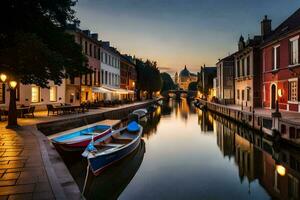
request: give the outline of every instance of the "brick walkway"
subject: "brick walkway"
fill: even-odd
[[[41,153],[37,138],[34,134],[30,132],[19,130],[18,133],[15,131],[6,129],[1,123],[0,128],[0,195],[0,199],[54,199],[53,193],[44,167]]]

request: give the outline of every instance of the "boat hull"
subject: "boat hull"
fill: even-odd
[[[139,146],[141,140],[140,136],[139,139],[138,139],[130,145],[125,148],[121,149],[118,151],[113,152],[109,154],[102,155],[92,158],[88,158],[91,170],[92,171],[94,175],[98,175],[107,167],[120,160],[128,155],[132,152]]]
[[[92,139],[92,135],[91,137],[81,141],[77,142],[71,142],[67,143],[61,142],[56,142],[52,140],[52,142],[56,147],[61,149],[65,151],[83,151],[86,147],[91,141]],[[94,136],[94,140],[100,139],[100,138],[105,136],[111,133],[112,129],[109,129],[103,132],[98,135]]]

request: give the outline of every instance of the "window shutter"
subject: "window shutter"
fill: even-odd
[[[291,99],[291,95],[290,86],[290,82],[288,82],[288,101],[292,100]]]
[[[289,61],[289,65],[293,64],[292,63],[292,53],[291,46],[292,46],[290,41],[289,40],[288,47]]]
[[[275,49],[276,50],[273,46],[272,49],[272,69],[275,69],[275,61],[274,63],[275,57],[274,58],[275,53]]]
[[[280,66],[280,58],[281,54],[280,56],[281,49],[280,51],[280,45],[277,49],[277,68],[281,67]]]

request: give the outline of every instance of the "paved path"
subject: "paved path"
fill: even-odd
[[[5,129],[3,122],[0,126],[0,199],[54,199],[54,197],[44,165],[38,140],[33,133],[22,130],[17,131]]]
[[[280,111],[282,115],[282,119],[288,121],[295,123],[299,123],[300,125],[300,113],[296,112],[280,110]],[[272,112],[276,111],[275,110],[260,108],[255,108],[255,114],[260,116],[271,117]],[[241,106],[235,105],[227,105],[227,107],[228,107],[235,110],[240,110],[241,112]],[[248,111],[249,113],[249,110],[244,109],[244,111]]]
[[[31,119],[18,119],[18,122],[21,127],[15,130],[5,129],[6,122],[0,122],[0,200],[5,199],[20,199],[24,200],[29,199],[80,199],[81,197],[78,187],[74,181],[60,157],[54,148],[51,147],[47,138],[37,130],[35,125],[38,123],[66,119],[75,118],[81,116],[90,115],[132,106],[148,103],[148,101],[146,101],[110,108],[93,109],[86,113],[60,116],[52,116],[48,117],[46,112],[37,112],[35,118]]]

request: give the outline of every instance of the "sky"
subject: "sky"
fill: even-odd
[[[200,67],[205,64],[207,66],[214,66],[218,59],[225,57],[237,50],[237,43],[241,34],[246,38],[251,37],[260,33],[260,22],[266,14],[272,21],[272,28],[276,27],[300,7],[300,0],[79,0],[75,7],[76,15],[81,22],[80,27],[83,29],[88,29],[99,34],[99,39],[106,41],[110,41],[111,45],[117,48],[121,53],[133,55],[140,58],[157,61],[159,68],[164,71],[174,74],[174,72],[179,71],[186,65],[189,70],[193,72],[199,71]]]

